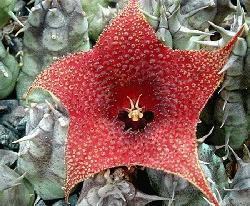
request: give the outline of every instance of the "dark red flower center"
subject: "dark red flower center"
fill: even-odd
[[[125,124],[124,130],[127,131],[127,130],[136,131],[143,131],[147,124],[153,121],[154,115],[155,114],[151,111],[144,111],[146,110],[142,107],[140,107],[139,102],[141,96],[140,94],[138,98],[135,103],[131,98],[128,97],[128,99],[130,103],[130,108],[126,108],[126,110],[121,110],[118,114],[118,119],[124,122]]]
[[[166,115],[171,116],[166,114],[170,110],[166,109],[172,104],[166,104],[167,100],[166,95],[163,88],[164,86],[163,80],[157,75],[159,71],[155,72],[150,71],[150,69],[140,66],[140,72],[134,73],[132,69],[127,70],[120,75],[118,70],[115,74],[117,75],[111,74],[108,72],[105,74],[106,78],[104,79],[109,79],[109,82],[105,82],[106,84],[103,88],[103,93],[105,93],[103,100],[102,106],[103,110],[102,110],[104,117],[108,118],[112,122],[119,122],[122,124],[119,124],[124,131],[143,131],[147,128],[149,129],[154,125],[159,123],[159,121],[163,121],[166,119]],[[144,69],[147,70],[147,73],[143,73]],[[103,78],[100,82],[103,84]]]

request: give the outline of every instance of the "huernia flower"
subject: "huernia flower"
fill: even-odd
[[[218,206],[217,201],[210,188],[199,165],[195,134],[200,112],[221,81],[224,75],[218,73],[227,60],[237,38],[242,33],[243,27],[224,48],[213,51],[191,51],[173,50],[163,45],[157,38],[154,31],[146,21],[139,9],[137,0],[130,0],[128,5],[112,22],[103,32],[97,43],[91,51],[73,54],[59,60],[38,76],[29,91],[30,92],[36,88],[42,88],[49,91],[59,98],[67,109],[70,116],[70,122],[66,153],[66,161],[67,175],[65,187],[66,198],[74,186],[81,181],[105,169],[120,166],[140,165],[160,170],[181,176],[191,182],[204,193],[211,202]]]

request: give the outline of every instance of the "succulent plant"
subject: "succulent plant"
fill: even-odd
[[[0,42],[0,99],[2,99],[8,96],[13,90],[15,86],[19,72],[19,66],[17,62],[13,56],[7,51],[1,41]]]
[[[205,32],[203,31],[209,21],[212,21],[214,15],[201,15],[200,13],[208,11],[214,13],[216,3],[212,1],[200,2],[194,2],[194,4],[190,1],[151,1],[144,0],[142,3],[142,8],[146,17],[148,21],[155,30],[158,37],[164,44],[172,48],[178,49],[197,50],[201,48],[201,45],[196,42],[196,41],[204,39],[206,37],[211,35],[211,33]],[[202,17],[199,19],[195,18],[198,16]]]
[[[81,0],[83,10],[85,11],[88,17],[89,27],[89,36],[91,40],[96,41],[106,25],[107,25],[112,18],[117,15],[117,10],[118,9],[109,7],[109,2],[106,0]]]
[[[242,0],[244,6],[245,6],[247,13],[248,17],[249,16],[250,6],[250,2],[247,0]]]
[[[110,170],[108,170],[104,173],[101,173],[90,179],[84,181],[82,190],[78,201],[77,206],[97,206],[95,205],[104,206],[108,205],[135,206],[143,206],[153,201],[162,200],[166,200],[169,198],[163,198],[153,195],[147,195],[139,191],[137,191],[133,184],[126,180],[125,180],[123,175],[121,175],[123,172],[121,168],[117,168],[111,176],[110,174]]]
[[[207,206],[208,204],[204,199],[200,191],[197,190],[192,184],[181,178],[172,174],[168,174],[161,171],[154,170],[150,169],[148,169],[148,175],[150,179],[151,183],[151,184],[154,189],[160,196],[166,197],[170,197],[173,199],[170,201],[164,201],[163,205],[165,206],[169,205],[174,206],[179,205],[177,206],[188,205],[194,205],[194,206],[198,205]]]
[[[169,26],[169,30],[173,38],[173,48],[178,49],[199,49],[201,48],[200,45],[195,42],[207,36],[211,35],[210,33],[199,31],[201,30],[191,29],[190,29],[184,25],[183,26],[180,22],[179,15],[180,17],[180,10],[178,7],[168,19],[170,27]]]
[[[239,4],[241,0],[232,1],[230,0],[217,0],[216,2],[215,0],[216,6],[216,11],[217,11],[216,15],[214,19],[214,23],[218,25],[221,25],[224,21],[225,23],[225,19],[234,12],[235,12],[236,8],[236,6],[232,3],[239,2]]]
[[[180,16],[182,24],[190,29],[198,30],[203,31],[207,28],[209,27],[209,21],[213,22],[216,16],[217,12],[217,7],[218,1],[213,0],[205,1],[196,1],[188,0],[186,1],[181,1],[180,4],[180,11],[181,15]]]
[[[18,146],[17,144],[13,144],[12,142],[17,140],[18,139],[23,135],[24,129],[24,122],[20,121],[24,118],[25,114],[24,108],[22,106],[18,106],[18,101],[16,100],[0,100],[0,147],[4,149],[9,149],[17,151],[18,150]]]
[[[12,11],[14,7],[14,5],[16,1],[17,0],[2,0],[0,3],[1,7],[0,8],[0,28],[1,28],[6,24],[9,19],[9,15],[8,12]]]
[[[18,157],[17,153],[10,150],[8,150],[0,149],[0,165],[5,165],[10,166],[16,161]]]
[[[72,52],[89,50],[88,27],[87,19],[81,8],[80,0],[66,0],[62,1],[54,0],[44,0],[33,7],[27,22],[23,40],[23,67],[18,79],[17,90],[18,99],[23,99],[23,95],[39,73],[57,58]]]
[[[4,148],[10,148],[16,150],[14,149],[18,149],[18,145],[16,145],[12,144],[12,142],[20,138],[19,137],[14,131],[13,131],[7,127],[4,126],[0,124],[0,145]]]
[[[200,118],[205,122],[209,125],[209,124],[213,124],[214,128],[213,132],[210,136],[209,141],[214,143],[216,145],[229,145],[235,149],[239,149],[242,145],[244,141],[248,138],[249,121],[247,118],[247,112],[245,108],[245,98],[243,97],[246,89],[243,82],[244,70],[244,59],[246,55],[247,49],[247,44],[245,39],[240,38],[234,48],[227,64],[223,68],[222,72],[225,72],[224,80],[219,91],[219,96],[215,99],[214,108],[214,112],[207,111],[214,114],[212,119]],[[217,46],[222,44],[233,36],[237,30],[244,22],[244,12],[242,8],[238,3],[237,9],[233,17],[233,22],[231,26],[231,31],[226,30],[223,28],[212,24],[217,31],[221,34],[222,38],[217,41],[211,41],[203,42],[199,41],[199,43],[206,44],[210,46]]]
[[[27,177],[34,187],[34,189],[39,196],[45,200],[51,199],[62,198],[64,194],[62,189],[65,177],[64,158],[64,150],[68,124],[68,119],[64,114],[58,111],[49,103],[42,104],[34,105],[29,109],[27,116],[26,136],[16,141],[20,143],[19,156],[17,164],[17,170],[21,173],[25,173],[26,179]]]
[[[245,206],[249,205],[250,187],[250,154],[248,149],[246,149],[247,151],[246,158],[248,159],[245,161],[239,158],[237,154],[233,151],[234,154],[236,158],[238,165],[238,169],[232,182],[229,189],[228,187],[227,189],[227,193],[224,199],[223,200],[222,204],[228,206],[235,206],[233,205]]]
[[[12,18],[13,19],[22,26],[23,26],[23,25],[15,15],[13,12],[13,10],[15,6],[15,4],[17,0],[0,0],[0,28],[1,28],[8,22],[9,18]]]
[[[70,118],[69,136],[67,141],[66,156],[67,175],[65,187],[66,199],[72,188],[80,181],[105,169],[121,165],[141,165],[177,174],[190,181],[200,189],[213,204],[219,205],[207,183],[199,166],[196,147],[195,127],[199,119],[199,113],[218,85],[222,77],[220,70],[227,60],[237,38],[245,28],[243,26],[224,48],[214,51],[180,51],[167,48],[158,41],[153,30],[144,19],[138,8],[137,0],[131,0],[129,4],[104,32],[95,46],[90,52],[70,55],[54,64],[38,76],[29,91],[30,94],[37,88],[48,90],[61,100],[63,105],[67,108]],[[192,98],[196,98],[196,103],[189,102]],[[130,108],[124,110],[130,104]],[[152,122],[154,115],[156,119]]]
[[[76,194],[74,195],[72,195],[69,199],[68,203],[63,200],[62,199],[57,201],[54,204],[53,202],[52,206],[66,206],[70,205],[72,206],[76,206],[77,200],[78,198]],[[42,198],[38,196],[34,204],[34,206],[48,206],[52,204],[51,203],[50,204],[46,204],[46,201],[43,201],[43,199],[40,199]]]
[[[11,169],[7,166],[3,164],[0,164],[0,174],[1,172],[0,181],[0,201],[1,205],[15,205],[28,206],[32,206],[34,201],[34,194],[33,189],[29,182],[28,181],[24,179],[25,174],[21,176],[13,170]]]

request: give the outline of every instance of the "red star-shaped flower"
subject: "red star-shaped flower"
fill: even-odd
[[[197,149],[195,133],[200,112],[221,81],[222,77],[218,72],[225,63],[240,32],[224,48],[214,51],[187,51],[173,50],[159,42],[153,30],[148,24],[139,10],[137,0],[131,0],[129,4],[117,18],[104,31],[95,47],[90,52],[71,55],[55,63],[37,77],[30,91],[39,87],[48,90],[58,97],[68,110],[70,117],[70,124],[66,152],[67,176],[65,190],[66,198],[77,183],[105,169],[120,166],[140,165],[161,170],[181,176],[191,182],[203,192],[212,203],[219,205],[207,183],[198,162]]]

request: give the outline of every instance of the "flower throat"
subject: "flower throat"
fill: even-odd
[[[125,110],[121,110],[118,114],[118,119],[121,121],[123,121],[125,125],[124,130],[126,131],[130,130],[131,131],[143,131],[147,125],[148,123],[152,122],[154,118],[154,114],[152,111],[148,111],[144,109],[145,108],[139,106],[139,103],[141,95],[140,94],[135,103],[134,102],[130,97],[127,97],[130,103],[130,108],[126,108]]]

